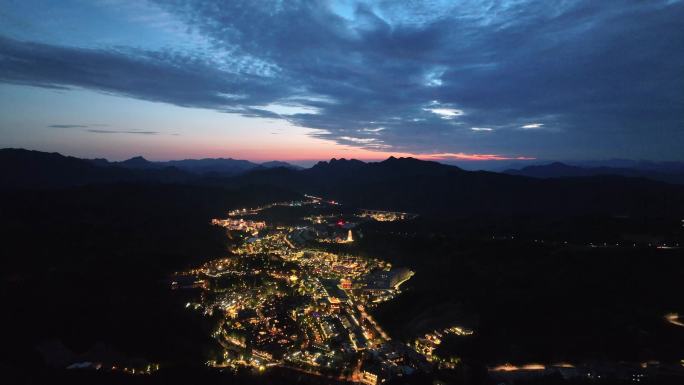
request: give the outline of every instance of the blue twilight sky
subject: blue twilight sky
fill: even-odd
[[[151,159],[230,156],[255,160],[278,159],[303,162],[334,157],[377,159],[392,154],[456,161],[530,158],[573,160],[620,158],[684,161],[684,1],[674,0],[510,0],[398,1],[134,0],[0,0],[0,147],[18,147],[61,152],[70,155],[119,159],[141,154]]]

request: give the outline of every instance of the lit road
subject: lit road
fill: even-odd
[[[371,316],[367,313],[366,313],[364,308],[362,305],[358,305],[357,307],[363,317],[369,321],[374,327],[379,334],[381,335],[384,340],[391,340],[391,338],[385,332]]]
[[[684,321],[681,320],[679,314],[677,313],[670,313],[666,315],[665,314],[665,318],[668,323],[681,327],[684,327]]]

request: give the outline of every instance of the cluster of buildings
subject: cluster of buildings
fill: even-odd
[[[264,205],[252,208],[241,208],[228,211],[228,217],[238,217],[251,216],[256,215],[265,210],[275,207],[299,207],[311,205],[320,205],[327,202],[323,200],[324,199],[315,196],[305,195],[306,200],[298,201],[277,202]],[[337,204],[336,202],[328,202],[326,203]]]
[[[224,227],[229,230],[238,231],[243,231],[249,233],[253,235],[257,235],[259,231],[264,229],[266,227],[266,223],[262,221],[258,221],[246,220],[242,218],[229,218],[227,219],[212,219],[211,224],[214,225]]]
[[[453,326],[441,330],[437,330],[425,334],[424,337],[418,338],[414,341],[414,347],[416,351],[426,357],[427,361],[437,363],[438,366],[442,368],[452,369],[461,362],[458,357],[442,357],[434,353],[441,344],[443,339],[449,335],[458,336],[470,336],[474,334],[474,331],[470,329],[458,326]]]
[[[173,288],[197,290],[197,294],[187,307],[208,315],[223,315],[213,334],[223,350],[222,357],[208,364],[219,367],[249,366],[260,372],[271,366],[288,367],[319,375],[375,385],[392,376],[406,374],[425,367],[426,359],[407,345],[394,342],[367,311],[381,302],[389,300],[399,292],[400,286],[412,276],[413,272],[376,259],[328,251],[316,246],[323,239],[335,239],[340,243],[355,242],[354,223],[314,216],[312,226],[267,226],[265,222],[251,218],[273,204],[254,209],[242,209],[231,212],[229,218],[212,220],[212,224],[250,235],[234,247],[230,256],[213,260],[198,267],[176,275],[172,284]],[[325,205],[325,200],[309,196],[307,201],[288,205]]]
[[[409,213],[401,212],[385,211],[377,210],[361,209],[358,217],[365,218],[369,218],[376,221],[383,222],[387,222],[400,221],[412,219],[418,215]]]

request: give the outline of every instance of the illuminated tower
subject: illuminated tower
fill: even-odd
[[[347,240],[345,241],[349,242],[353,242],[353,238],[351,228],[348,232]]]

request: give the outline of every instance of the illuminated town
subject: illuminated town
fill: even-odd
[[[446,339],[467,339],[476,334],[475,330],[456,325],[435,329],[411,341],[394,340],[369,313],[381,303],[392,300],[402,292],[402,285],[415,274],[410,268],[393,265],[380,259],[355,255],[348,247],[364,237],[360,224],[368,221],[389,222],[416,219],[416,214],[362,209],[351,213],[340,210],[341,203],[306,194],[301,201],[273,203],[253,208],[230,210],[226,218],[211,219],[211,224],[225,229],[231,245],[227,255],[186,271],[178,272],[172,278],[171,289],[187,290],[191,296],[185,307],[217,321],[211,334],[221,352],[217,357],[206,362],[208,366],[222,370],[248,370],[257,375],[275,368],[290,370],[332,381],[351,382],[374,385],[418,372],[430,373],[460,369],[462,358],[439,349]],[[604,367],[591,364],[555,363],[498,363],[487,367],[489,378],[504,380],[556,375],[566,378],[601,378],[610,372],[638,383],[648,371],[661,365],[655,361],[632,364],[610,364]],[[670,325],[683,326],[678,313],[669,313],[664,318]],[[281,211],[278,221],[269,221],[275,211]]]
[[[232,210],[226,219],[213,219],[212,224],[226,228],[230,236],[240,240],[234,247],[230,256],[211,261],[197,268],[175,274],[172,285],[174,289],[199,289],[200,293],[195,302],[187,302],[186,307],[210,316],[220,314],[221,320],[213,335],[223,349],[223,358],[207,362],[210,366],[224,368],[250,367],[257,373],[278,366],[335,379],[359,382],[372,385],[419,370],[431,371],[433,358],[432,352],[420,351],[420,344],[413,346],[394,341],[366,311],[382,302],[388,301],[401,292],[401,285],[414,275],[411,270],[379,260],[325,250],[324,245],[332,243],[352,243],[359,234],[353,232],[358,222],[348,222],[328,213],[300,218],[311,223],[306,226],[271,226],[256,217],[267,210],[276,207],[307,207],[315,210],[340,205],[317,197],[307,196],[305,201],[272,204],[257,208]],[[395,221],[415,217],[411,214],[374,211],[363,211],[355,217],[359,220]],[[473,334],[470,330],[453,327],[441,332],[462,335]]]
[[[374,220],[381,222],[391,222],[396,221],[407,220],[415,218],[416,216],[415,214],[400,212],[374,210],[362,209],[359,215],[360,217],[371,218]]]

